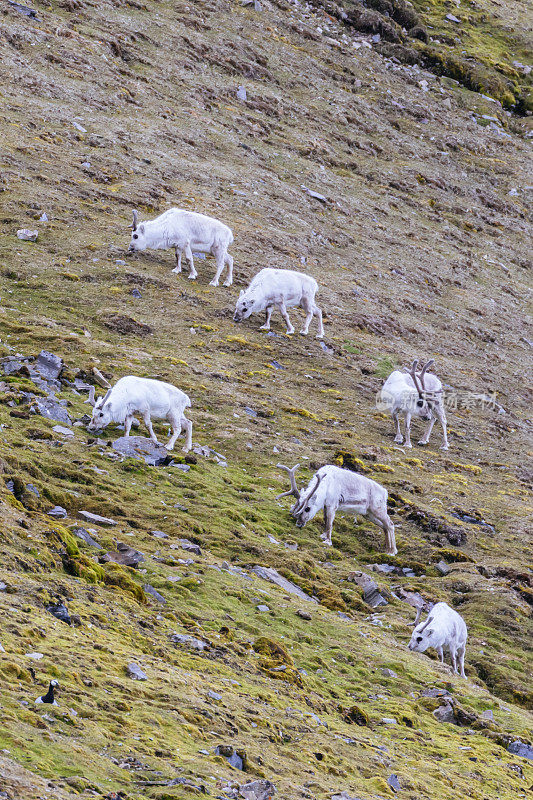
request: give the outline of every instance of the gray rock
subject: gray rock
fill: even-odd
[[[440,576],[445,576],[450,573],[450,568],[447,563],[443,560],[441,560],[436,564],[436,568],[439,573],[442,575]]]
[[[387,780],[387,782],[389,786],[395,794],[401,790],[401,786],[398,778],[395,774],[391,774]]]
[[[23,361],[15,357],[9,357],[4,359],[2,363],[4,374],[9,376],[15,373],[19,372],[23,365]]]
[[[184,472],[188,472],[191,468],[189,464],[181,463],[182,462],[174,463],[176,462],[171,462],[170,466],[174,467],[175,468]]]
[[[75,432],[71,430],[60,425],[57,425],[53,427],[53,431],[61,435],[69,437],[73,437]]]
[[[114,450],[126,457],[130,457],[139,460],[144,459],[145,463],[151,466],[159,466],[169,462],[171,459],[169,452],[163,445],[157,445],[148,438],[137,436],[130,436],[128,437],[122,437],[114,441],[112,446]]]
[[[388,602],[381,594],[378,587],[374,582],[370,582],[363,590],[363,598],[366,603],[373,608],[388,604]]]
[[[149,584],[145,584],[143,588],[144,588],[145,592],[149,594],[161,604],[166,604],[167,602],[165,598],[152,586]]]
[[[4,653],[6,652],[1,643],[0,644],[0,653]]]
[[[494,721],[494,714],[492,710],[488,709],[486,709],[481,713],[481,717],[483,720],[490,721]]]
[[[199,556],[201,555],[201,548],[196,544],[187,539],[179,539],[179,545],[182,549],[186,551],[191,552]]]
[[[137,664],[132,662],[127,665],[127,670],[129,677],[135,680],[147,680],[147,676]]]
[[[462,21],[461,20],[457,18],[457,17],[450,13],[446,15],[445,19],[452,22],[456,23],[460,23]]]
[[[438,697],[446,697],[452,699],[448,691],[444,689],[438,688],[428,688],[430,689],[425,689],[420,692],[420,696],[423,697],[437,698]]]
[[[59,402],[53,398],[35,397],[34,405],[40,415],[48,419],[70,426],[72,425],[72,421],[65,407]]]
[[[246,800],[271,800],[276,793],[276,788],[270,781],[263,779],[249,782],[240,786],[239,790],[240,796]]]
[[[7,584],[1,581],[0,582],[0,591],[6,591],[7,587]]]
[[[85,542],[88,546],[94,547],[98,549],[102,549],[102,546],[92,538],[89,532],[84,528],[80,526],[76,526],[71,529],[72,533]]]
[[[117,525],[117,522],[109,518],[98,515],[88,511],[80,510],[78,512],[78,516],[87,522],[105,527],[113,527]]]
[[[39,498],[40,498],[40,494],[38,489],[32,484],[30,483],[26,485],[26,490],[31,492],[37,496]]]
[[[45,380],[54,380],[58,378],[63,368],[63,360],[58,356],[48,351],[42,350],[33,365],[33,369]]]
[[[385,564],[374,564],[370,566],[372,567],[373,571],[382,573],[387,574],[394,573],[396,569],[395,565]]]
[[[209,644],[201,640],[186,634],[181,634],[174,632],[170,637],[171,641],[176,644],[181,644],[201,652],[210,648]]]
[[[252,572],[256,574],[257,576],[277,585],[286,591],[295,595],[302,599],[310,601],[313,599],[295,584],[289,581],[279,574],[276,569],[257,565],[252,568]]]
[[[243,101],[243,102],[247,100],[247,92],[244,86],[239,86],[236,95],[239,100]]]
[[[301,189],[311,197],[317,200],[326,204],[328,203],[328,199],[323,195],[307,188],[306,186],[302,185]]]
[[[269,612],[270,610],[269,606],[262,604],[261,604],[257,606],[257,610],[261,612]]]
[[[301,618],[305,620],[310,621],[312,618],[311,614],[308,612],[300,609],[296,611],[296,614]]]
[[[257,412],[255,410],[248,406],[247,406],[243,408],[245,409],[244,410],[249,416],[256,417],[258,416]]]
[[[443,705],[439,706],[433,713],[433,715],[437,721],[442,722],[450,723],[455,724],[455,716],[453,708],[448,702]]]
[[[232,767],[242,770],[244,766],[243,760],[241,756],[236,753],[232,746],[226,745],[218,745],[215,749],[215,755],[219,755],[225,758]]]
[[[117,551],[109,551],[99,558],[100,562],[104,563],[109,561],[123,565],[136,568],[140,562],[146,561],[144,555],[138,551],[121,542],[117,542]]]
[[[529,744],[517,740],[513,742],[508,745],[507,750],[511,753],[530,760],[533,760],[533,747]]]
[[[17,238],[23,241],[30,241],[35,242],[38,237],[38,230],[22,229],[17,230]],[[20,9],[24,6],[18,6],[18,4],[14,4]]]
[[[53,518],[59,519],[63,519],[67,517],[67,510],[60,506],[56,506],[46,512],[47,515]]]
[[[207,696],[211,699],[216,700],[222,700],[222,695],[214,691],[210,690],[207,692]]]
[[[168,534],[158,530],[154,530],[149,533],[156,538],[163,539],[167,539],[169,538]]]
[[[392,670],[387,668],[383,668],[382,667],[381,672],[384,676],[391,677],[397,677],[397,674]]]
[[[381,720],[382,724],[389,725],[396,725],[398,724],[396,719],[392,718],[382,718]]]
[[[139,299],[142,297],[142,294],[138,289],[134,288],[131,292],[131,294],[134,298]]]
[[[343,792],[336,794],[332,796],[331,800],[361,800],[361,799],[349,794],[345,791],[341,791]]]

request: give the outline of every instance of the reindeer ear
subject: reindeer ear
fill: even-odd
[[[139,232],[142,234],[146,233],[145,232],[145,228],[144,223],[139,226]]]
[[[244,293],[244,289],[241,289],[240,294],[239,292],[239,297],[241,297]]]

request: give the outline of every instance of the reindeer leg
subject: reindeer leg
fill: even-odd
[[[377,510],[373,512],[368,511],[366,515],[370,521],[382,528],[385,533],[385,544],[386,552],[391,555],[397,555],[397,550],[395,540],[395,535],[394,526],[386,510]]]
[[[443,665],[444,661],[444,657],[443,648],[440,646],[436,648],[440,659],[440,661]]]
[[[324,520],[325,528],[324,532],[321,537],[323,539],[326,546],[332,546],[332,531],[333,523],[335,516],[335,509],[330,506],[324,506]]]
[[[466,645],[463,645],[458,648],[459,664],[461,677],[466,679],[466,675],[464,669],[465,646]]]
[[[324,330],[322,312],[319,307],[315,305],[313,310],[313,314],[317,317],[318,323],[318,333],[316,338],[320,339],[324,338]]]
[[[302,307],[306,313],[304,325],[300,332],[303,335],[308,335],[309,327],[313,317],[313,304],[309,302],[309,299],[304,297],[302,300]]]
[[[412,448],[411,440],[410,437],[411,415],[409,412],[406,412],[405,417],[405,441],[404,446],[407,448]]]
[[[160,445],[155,434],[153,428],[149,412],[145,412],[143,415],[143,419],[150,436],[150,438],[156,445]]]
[[[429,439],[435,422],[435,418],[433,415],[430,421],[429,420],[428,426],[422,438],[418,442],[419,445],[424,445],[428,444]]]
[[[182,270],[181,262],[182,254],[182,249],[177,246],[175,247],[176,267],[171,271],[174,273],[180,273]]]
[[[224,253],[222,248],[218,247],[214,247],[212,252],[215,257],[217,269],[215,275],[213,279],[209,285],[214,286],[219,286],[219,280],[225,264]]]
[[[288,314],[286,306],[283,300],[279,305],[279,309],[282,316],[287,326],[287,331],[285,332],[289,335],[294,333],[294,328],[291,323]]]
[[[186,443],[182,449],[185,453],[190,451],[192,447],[192,422],[186,418],[187,417],[182,416],[181,421],[181,429],[184,430],[185,428],[186,436]]]
[[[223,284],[224,286],[228,287],[232,285],[233,281],[233,257],[226,252],[224,259],[224,261],[227,265],[228,268],[227,277]]]
[[[456,648],[451,646],[450,650],[450,654],[453,668],[454,674],[459,674],[457,669]]]
[[[401,432],[400,420],[398,412],[392,412],[392,418],[394,423],[396,427],[396,434],[394,439],[395,443],[402,444],[403,442],[403,436]]]
[[[440,407],[435,408],[435,412],[438,418],[442,428],[443,439],[443,443],[440,449],[444,450],[448,450],[449,446],[447,436],[447,422],[445,414],[444,409]]]
[[[133,415],[127,415],[125,419],[125,427],[124,436],[127,437],[129,436],[133,420]]]
[[[260,330],[270,330],[270,324],[271,318],[273,311],[273,306],[268,306],[266,309],[266,317],[265,324],[259,327]]]
[[[187,242],[184,249],[187,258],[189,262],[190,268],[190,273],[188,277],[191,281],[197,278],[197,272],[195,268],[194,263],[193,254],[189,242]]]

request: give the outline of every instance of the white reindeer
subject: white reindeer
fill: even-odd
[[[184,415],[184,410],[192,405],[190,399],[185,393],[168,383],[156,380],[133,376],[127,376],[120,379],[106,394],[95,402],[94,397],[94,386],[90,389],[89,401],[94,407],[88,429],[92,431],[104,428],[112,422],[125,423],[125,436],[128,437],[135,414],[141,414],[151,439],[155,444],[159,444],[152,425],[151,418],[168,420],[172,428],[172,435],[165,446],[167,450],[172,450],[177,438],[183,429],[186,433],[186,444],[182,452],[188,452],[192,446],[192,424]]]
[[[139,224],[137,211],[133,210],[132,236],[129,247],[130,252],[152,249],[164,249],[175,248],[176,266],[171,272],[181,273],[181,253],[185,253],[190,265],[189,279],[194,280],[197,276],[193,256],[193,251],[212,254],[216,260],[216,273],[209,285],[218,286],[220,277],[225,265],[228,267],[227,276],[224,286],[231,286],[233,281],[233,258],[227,251],[234,238],[230,228],[218,220],[202,214],[172,207],[152,221],[146,221]]]
[[[426,620],[414,629],[409,645],[409,649],[415,651],[423,653],[431,646],[437,650],[441,663],[444,663],[444,648],[450,653],[454,673],[459,674],[457,668],[457,655],[458,657],[461,677],[466,678],[464,670],[464,659],[468,633],[466,624],[461,616],[445,602],[439,602],[433,606]]]
[[[236,323],[248,318],[253,313],[266,311],[266,322],[259,330],[270,330],[270,322],[274,307],[278,308],[287,326],[287,334],[292,334],[294,330],[287,312],[287,308],[301,306],[307,314],[301,334],[307,335],[312,318],[316,315],[318,322],[318,334],[316,338],[324,338],[324,330],[321,310],[315,303],[315,297],[318,287],[316,280],[312,277],[296,271],[268,268],[264,268],[254,277],[246,290],[242,290],[237,301],[233,319]]]
[[[294,494],[296,501],[291,510],[291,514],[296,520],[297,527],[301,528],[323,508],[325,529],[321,537],[327,546],[332,546],[332,529],[336,511],[341,510],[355,515],[362,514],[385,531],[387,553],[395,555],[397,551],[395,540],[394,526],[387,512],[387,504],[388,494],[386,489],[375,481],[355,472],[332,465],[323,466],[315,473],[306,489],[298,490],[295,478],[295,472],[300,465],[290,468],[278,463],[278,468],[288,471],[292,488],[275,499]]]
[[[414,361],[410,369],[405,368],[404,372],[397,370],[392,372],[383,385],[379,398],[379,407],[389,410],[396,427],[396,435],[394,441],[399,444],[404,442],[400,427],[400,415],[404,415],[405,431],[405,447],[411,448],[410,428],[412,416],[417,416],[429,422],[427,429],[417,444],[422,445],[428,444],[434,423],[437,417],[441,425],[443,434],[443,442],[441,449],[448,450],[447,424],[443,398],[443,392],[442,383],[436,375],[427,372],[428,368],[435,363],[433,358],[425,363],[417,374],[418,360]]]

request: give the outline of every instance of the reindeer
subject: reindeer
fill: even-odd
[[[306,489],[298,490],[294,472],[301,466],[298,464],[291,468],[278,463],[277,467],[284,470],[289,474],[291,489],[279,495],[276,499],[291,495],[296,496],[296,501],[291,510],[291,514],[295,518],[297,527],[302,528],[323,508],[325,529],[321,537],[327,546],[332,546],[332,528],[336,512],[338,508],[354,515],[360,514],[366,516],[373,523],[385,531],[386,552],[392,555],[397,553],[394,530],[394,526],[387,512],[387,504],[388,494],[386,489],[375,481],[352,471],[332,465],[323,466],[315,473]]]
[[[437,417],[442,427],[443,437],[443,443],[441,449],[448,450],[447,424],[443,400],[443,392],[442,383],[436,375],[426,372],[434,363],[434,359],[430,359],[422,366],[421,371],[417,372],[419,361],[415,360],[410,368],[406,368],[402,371],[396,370],[388,377],[382,388],[378,402],[381,407],[389,410],[396,427],[396,435],[394,441],[400,445],[404,441],[400,428],[400,415],[404,415],[405,423],[405,447],[411,448],[410,429],[412,416],[417,416],[429,422],[427,429],[417,444],[424,445],[428,444],[434,423]]]
[[[459,669],[461,677],[466,678],[464,670],[464,659],[468,633],[466,624],[461,616],[445,602],[439,602],[433,606],[425,622],[415,627],[408,646],[410,650],[424,653],[430,646],[437,650],[441,663],[444,663],[444,648],[450,653],[454,673],[458,674],[457,663],[457,656],[459,663]]]

